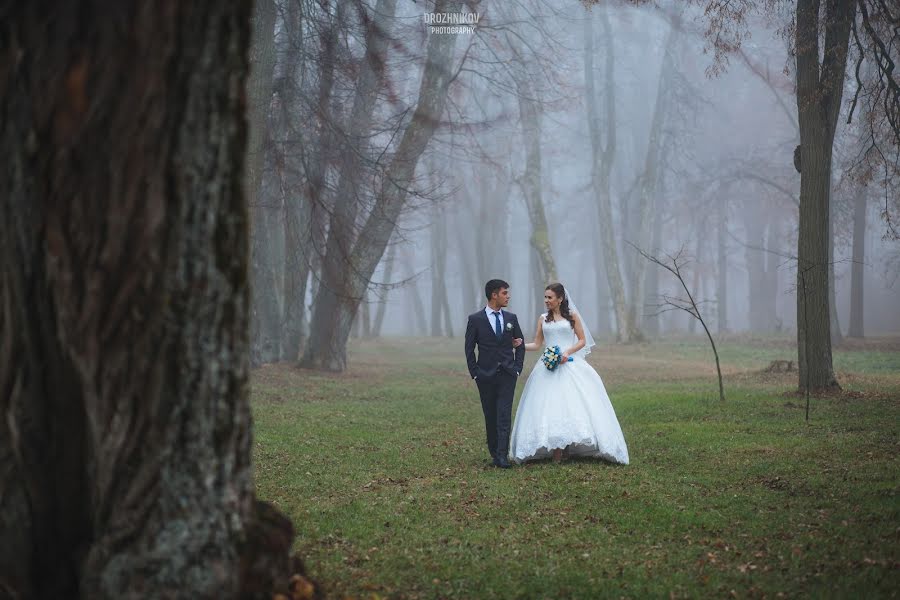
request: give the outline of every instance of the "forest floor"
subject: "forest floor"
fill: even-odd
[[[702,339],[675,339],[652,344],[598,347],[588,358],[605,381],[629,447],[631,465],[621,467],[590,460],[534,463],[503,470],[488,467],[478,393],[466,374],[461,339],[390,339],[352,343],[351,368],[343,375],[329,375],[269,364],[252,373],[257,493],[289,515],[298,531],[295,547],[330,598],[446,598],[845,597],[852,598],[897,597],[900,586],[900,337],[855,341],[834,350],[834,365],[844,392],[811,401],[809,422],[805,421],[805,399],[794,395],[798,375],[762,372],[774,360],[796,360],[791,338],[734,337],[720,340],[727,401],[720,403],[711,351]],[[526,376],[537,355],[528,353]]]

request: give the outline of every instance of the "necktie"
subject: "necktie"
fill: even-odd
[[[497,310],[492,313],[495,319],[495,334],[497,338],[500,338],[502,334],[502,330],[499,316],[500,314]]]

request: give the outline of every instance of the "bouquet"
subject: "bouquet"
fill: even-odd
[[[562,353],[558,345],[551,347],[547,347],[542,354],[541,359],[547,369],[551,371],[555,370],[559,365],[562,359]],[[572,357],[568,357],[568,362],[573,361]]]

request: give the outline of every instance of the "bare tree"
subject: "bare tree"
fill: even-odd
[[[657,314],[674,310],[680,310],[685,312],[691,317],[701,323],[711,345],[715,358],[718,377],[719,391],[719,400],[725,402],[723,382],[720,365],[719,356],[712,335],[701,314],[699,307],[700,302],[696,301],[685,281],[682,271],[685,265],[684,252],[683,246],[676,254],[666,254],[667,261],[660,258],[632,245],[641,255],[650,262],[659,266],[673,274],[679,282],[685,293],[686,299],[677,296],[661,295],[662,302],[656,305]]]
[[[449,86],[453,78],[451,64],[456,35],[432,34],[429,39],[416,110],[405,129],[381,181],[372,209],[351,246],[340,247],[336,257],[326,254],[318,293],[314,304],[310,338],[315,341],[307,345],[301,362],[304,366],[333,371],[343,371],[347,365],[346,346],[353,317],[374,272],[382,256],[406,201],[419,158],[435,131],[443,112]],[[455,13],[461,5],[461,0],[436,0],[435,12]],[[350,240],[343,238],[337,245],[346,244]],[[329,240],[337,233],[331,231]]]
[[[254,499],[248,383],[248,214],[244,193],[247,130],[244,119],[244,91],[250,35],[250,3],[231,1],[173,3],[164,9],[147,2],[54,2],[6,4],[0,39],[0,60],[5,66],[0,122],[0,145],[11,168],[0,171],[0,255],[0,411],[4,415],[0,437],[0,588],[5,598],[272,597],[275,579],[286,578],[292,533],[287,519]]]
[[[614,43],[607,7],[603,7],[601,16],[602,30],[605,42],[604,97],[606,133],[605,144],[600,129],[600,118],[595,87],[593,9],[584,19],[585,56],[584,60],[588,122],[592,148],[591,181],[595,197],[602,250],[610,296],[613,302],[616,325],[616,340],[622,342],[629,342],[638,335],[628,309],[623,278],[621,273],[616,239],[613,233],[613,218],[610,191],[610,177],[615,159],[617,130],[615,106],[615,66]]]

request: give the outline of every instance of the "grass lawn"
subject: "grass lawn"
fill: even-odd
[[[842,597],[899,597],[900,579],[900,339],[861,341],[835,351],[835,367],[845,392],[839,396],[811,400],[810,422],[804,422],[804,398],[783,395],[796,387],[796,374],[765,374],[760,371],[773,359],[795,359],[791,339],[737,338],[720,341],[727,400],[719,403],[711,352],[700,338],[594,350],[589,359],[604,379],[628,443],[631,465],[619,467],[592,460],[530,464],[507,470],[489,468],[478,392],[466,373],[461,340],[399,339],[352,343],[351,368],[343,375],[326,375],[273,364],[252,373],[257,486],[260,498],[273,502],[293,520],[298,534],[295,548],[331,598],[397,598]],[[526,376],[538,353],[528,353]]]

